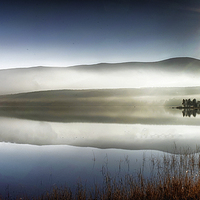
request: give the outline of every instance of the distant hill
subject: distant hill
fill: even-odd
[[[180,106],[183,98],[197,98],[197,100],[200,100],[200,87],[185,87],[187,88],[179,87],[167,87],[158,88],[134,88],[112,89],[97,89],[75,90],[54,90],[31,92],[14,94],[4,95],[0,95],[0,106],[14,106],[12,107],[21,106],[19,107],[28,106],[145,106],[149,105],[156,106],[161,106],[165,105],[168,106]]]
[[[184,69],[189,70],[188,66],[192,67],[194,68],[199,66],[200,68],[200,60],[188,57],[179,57],[175,58],[172,58],[160,61],[154,62],[134,62],[114,63],[101,63],[93,65],[82,65],[74,66],[71,68],[76,68],[79,70],[98,71],[109,71],[114,69],[117,70],[123,70],[133,68],[144,68],[148,67],[153,68],[158,68],[162,67],[162,69],[169,70],[177,71],[180,70],[182,71]]]
[[[183,58],[172,58],[167,60],[156,62],[137,62],[117,63],[111,64],[107,63],[103,63],[92,65],[83,65],[68,67],[43,67],[21,68],[2,70],[0,70],[0,95],[26,92],[50,90],[61,90],[65,89],[69,90],[94,89],[107,89],[130,88],[162,87],[196,87],[200,86],[200,60],[185,57]]]

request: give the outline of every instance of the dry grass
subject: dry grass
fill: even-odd
[[[110,200],[149,199],[155,200],[178,199],[184,200],[185,199],[200,199],[200,153],[188,153],[187,151],[180,155],[172,154],[166,154],[161,158],[157,158],[152,156],[149,158],[143,157],[143,163],[140,170],[134,175],[128,173],[122,177],[118,176],[114,177],[111,176],[107,167],[108,166],[103,166],[102,169],[103,185],[99,186],[94,184],[93,188],[88,188],[80,183],[77,186],[76,192],[74,194],[68,187],[62,188],[55,188],[50,192],[43,195],[37,198],[31,198],[40,200],[47,199],[54,199],[60,200],[64,199],[93,200],[101,199],[102,200]],[[150,171],[150,175],[148,178],[144,178],[144,171],[146,166]],[[126,160],[129,168],[129,162],[127,157]],[[26,196],[21,199],[28,199]]]

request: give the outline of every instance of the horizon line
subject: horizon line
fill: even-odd
[[[184,57],[179,56],[181,57],[175,57],[167,58],[162,60],[150,61],[133,61],[111,62],[103,62],[88,64],[81,64],[66,66],[54,66],[42,65],[25,67],[15,67],[0,69],[0,71],[7,70],[22,69],[39,68],[67,68],[83,66],[92,66],[106,64],[112,65],[116,64],[120,64],[137,63],[145,63],[143,64],[152,63],[157,63],[166,61],[170,60],[179,59],[188,59],[200,61],[200,59],[192,57],[182,56]]]

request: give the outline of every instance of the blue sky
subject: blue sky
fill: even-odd
[[[170,0],[166,1],[154,0],[145,1],[123,0],[94,0],[70,1],[34,0],[20,1],[4,0],[0,2],[0,57],[1,55],[0,69],[39,66],[70,66],[80,64],[90,64],[104,62],[114,63],[118,62],[137,61],[154,61],[161,60],[173,57],[183,57],[185,56],[200,59],[200,2],[193,0],[189,1],[183,0]]]

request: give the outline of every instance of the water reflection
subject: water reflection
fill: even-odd
[[[187,120],[183,119],[178,110],[165,106],[127,106],[121,105],[123,106],[15,106],[17,107],[10,106],[4,107],[0,107],[0,116],[4,117],[21,119],[25,119],[37,121],[55,122],[68,123],[76,123],[74,122],[83,123],[93,123],[116,124],[141,124],[164,125],[195,125],[199,126],[199,119]],[[189,112],[188,108],[186,111]]]
[[[110,150],[104,150],[93,148],[88,148],[74,147],[66,145],[52,146],[46,146],[24,145],[4,143],[0,143],[0,156],[1,160],[0,171],[0,195],[4,197],[8,197],[8,191],[9,193],[10,199],[15,199],[14,197],[26,194],[31,198],[50,190],[57,186],[67,186],[71,188],[74,193],[78,182],[80,181],[89,188],[93,188],[94,184],[101,185],[102,183],[102,167],[106,164],[111,175],[122,175],[129,172],[135,174],[137,174],[142,163],[144,153],[147,157],[163,155],[162,153],[154,151],[134,151],[134,153],[130,151],[109,149]],[[125,158],[130,159],[129,168],[125,162]],[[121,171],[119,171],[119,164],[121,167]],[[146,173],[147,176],[148,167]]]
[[[199,127],[199,117],[191,118],[182,117],[179,110],[166,105],[177,102],[181,102],[180,96],[175,99],[169,97],[163,102],[161,97],[153,96],[155,95],[145,96],[143,93],[138,96],[133,94],[137,90],[114,90],[112,94],[106,90],[101,91],[53,91],[11,95],[1,97],[0,118],[0,142],[9,142],[22,144],[43,145],[69,145],[82,147],[109,148],[135,150],[153,149],[173,153],[171,147],[176,143],[178,147],[190,147],[194,149],[199,145],[200,137],[198,133]],[[168,93],[175,91],[172,88]],[[65,102],[62,97],[66,100]]]
[[[192,125],[188,126],[182,125],[174,125],[132,124],[99,123],[67,123],[53,122],[37,121],[21,119],[1,117],[0,120],[0,142],[8,142],[22,144],[45,145],[67,145],[83,147],[93,147],[103,149],[113,148],[118,149],[136,150],[153,149],[173,153],[173,147],[176,142],[177,148],[185,147],[189,147],[194,150],[196,146],[200,146],[200,142],[199,125]],[[179,115],[181,119],[192,121],[193,119],[198,121],[198,118],[184,118]],[[171,119],[175,120],[176,118]]]
[[[22,191],[29,188],[29,192],[43,192],[54,185],[65,185],[66,182],[73,189],[78,181],[78,177],[92,185],[100,180],[102,164],[108,163],[111,172],[115,172],[119,170],[119,165],[123,159],[124,161],[127,154],[130,160],[130,170],[137,170],[141,167],[144,152],[148,154],[152,153],[161,156],[164,152],[181,154],[183,148],[188,149],[189,153],[194,151],[200,145],[199,122],[199,110],[192,108],[183,109],[184,116],[194,115],[197,117],[183,117],[179,109],[172,109],[172,105],[178,106],[181,101],[182,97],[179,93],[176,97],[160,95],[159,97],[149,94],[145,96],[146,88],[142,93],[138,90],[121,90],[112,95],[109,91],[65,92],[56,92],[42,93],[42,99],[39,93],[31,93],[27,97],[18,95],[7,97],[11,100],[1,98],[0,117],[0,158],[2,162],[0,166],[0,185],[2,189],[0,193],[5,193],[8,184],[14,191]],[[63,95],[66,101],[60,101],[61,95]],[[167,91],[175,93],[175,89],[171,90]],[[126,164],[125,169],[129,169]],[[149,92],[153,92],[152,88]],[[197,91],[195,88],[193,92]],[[46,102],[48,96],[49,100]]]
[[[183,109],[182,111],[183,117],[192,117],[190,116],[196,117],[197,114],[200,114],[200,109]]]

